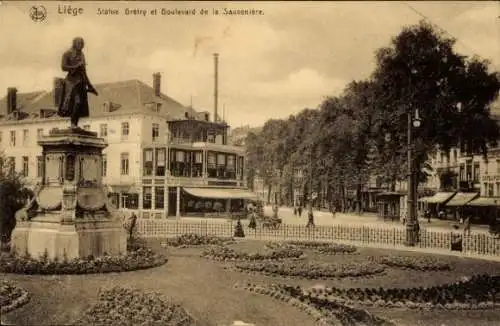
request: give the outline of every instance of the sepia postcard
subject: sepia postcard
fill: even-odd
[[[0,325],[241,326],[500,326],[500,3],[496,1],[0,1]]]

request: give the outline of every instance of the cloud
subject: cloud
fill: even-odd
[[[84,14],[77,17],[57,14],[59,4],[75,5],[75,3],[43,2],[48,11],[47,21],[36,23],[29,18],[28,11],[33,3],[9,2],[0,7],[0,77],[0,95],[8,86],[17,86],[20,92],[51,88],[53,77],[62,75],[59,59],[76,35],[84,37],[90,78],[95,83],[136,79],[152,84],[152,72],[161,72],[163,76],[163,91],[181,103],[189,104],[192,97],[195,108],[212,110],[213,104],[213,52],[220,52],[219,75],[219,98],[220,108],[225,102],[231,123],[259,124],[272,117],[285,117],[306,107],[316,107],[324,96],[337,94],[350,80],[368,77],[374,66],[374,50],[388,44],[404,25],[416,23],[422,18],[401,2],[327,2],[323,3],[295,2],[285,4],[268,2],[162,2],[152,3],[126,2],[100,3],[78,2],[85,10]],[[490,22],[490,18],[498,14],[498,4],[486,5],[464,2],[449,4],[414,2],[413,6],[447,30],[479,54],[499,59],[498,24]],[[150,17],[110,16],[99,16],[95,14],[97,7],[133,8],[207,8],[252,8],[265,10],[263,16]],[[457,47],[467,55],[472,51]]]
[[[333,95],[332,93],[339,92],[345,87],[346,81],[344,80],[337,80],[325,77],[314,70],[309,68],[304,68],[290,73],[286,79],[277,81],[257,82],[251,84],[249,89],[252,96],[264,98],[277,97],[295,97],[300,94],[300,96],[307,97],[321,98],[322,96]]]

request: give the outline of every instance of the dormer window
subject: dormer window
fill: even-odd
[[[185,112],[185,118],[188,119],[189,119],[189,113],[187,112]]]
[[[40,112],[40,117],[43,118],[48,118],[53,116],[57,113],[56,112],[55,110],[47,109],[41,109]]]

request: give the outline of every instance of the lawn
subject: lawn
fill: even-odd
[[[223,268],[230,263],[212,261],[199,256],[204,248],[162,248],[159,241],[149,243],[154,249],[165,251],[170,259],[167,264],[153,269],[123,273],[84,275],[40,276],[0,274],[0,279],[8,279],[31,293],[31,299],[29,303],[3,316],[6,321],[18,325],[56,325],[71,324],[84,311],[97,300],[99,288],[121,285],[142,289],[159,291],[182,305],[203,326],[214,326],[229,325],[236,320],[241,320],[261,326],[311,326],[315,324],[310,316],[294,307],[269,297],[238,289],[232,288],[236,282],[269,283],[280,283],[310,287],[318,284],[343,288],[358,287],[382,287],[386,288],[401,287],[429,286],[454,282],[465,276],[469,276],[480,273],[497,274],[500,269],[500,263],[453,257],[439,256],[440,261],[448,261],[454,268],[450,271],[421,272],[389,268],[386,273],[365,278],[357,277],[329,280],[315,280],[291,279],[242,273]],[[431,326],[452,325],[497,325],[500,318],[500,310],[474,311],[426,311],[372,307],[367,309],[379,316],[391,319],[398,325],[427,325]],[[306,251],[308,260],[333,264],[359,262],[366,261],[368,256],[395,255],[402,255],[401,252],[375,249],[359,248],[360,255],[330,255],[316,254],[312,251]],[[251,251],[263,250],[265,241],[242,240],[228,246],[238,250]],[[421,254],[404,252],[404,256]]]

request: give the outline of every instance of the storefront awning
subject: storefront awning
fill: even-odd
[[[439,192],[434,195],[435,196],[429,197],[426,198],[425,202],[435,204],[441,204],[449,200],[455,193],[453,192]]]
[[[219,188],[183,188],[184,191],[193,196],[202,198],[219,199],[249,199],[256,200],[258,199],[258,195],[250,191],[241,189]]]
[[[484,207],[491,207],[500,206],[500,198],[483,197],[479,197],[471,201],[466,204],[467,206]]]
[[[480,194],[476,193],[471,193],[459,192],[445,205],[448,206],[453,206],[458,207],[463,206],[475,198]]]

